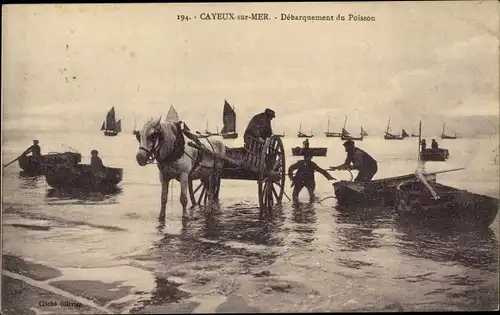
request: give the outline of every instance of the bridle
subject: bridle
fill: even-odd
[[[149,137],[153,137],[152,142],[153,140],[153,145],[150,151],[146,148],[141,146],[140,145],[139,150],[146,152],[148,157],[147,164],[151,164],[155,162],[155,160],[158,155],[158,149],[159,149],[162,138],[161,130],[158,129],[158,125],[154,127],[154,133]]]

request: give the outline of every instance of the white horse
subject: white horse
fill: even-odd
[[[180,201],[183,208],[183,218],[186,218],[186,209],[188,201],[187,195],[188,191],[188,183],[190,174],[196,178],[200,178],[208,186],[208,202],[206,211],[210,213],[214,196],[214,185],[209,185],[210,176],[214,171],[220,174],[224,163],[211,154],[204,153],[186,144],[189,139],[197,141],[211,151],[224,155],[226,154],[223,142],[219,140],[213,140],[209,141],[203,138],[200,139],[191,133],[182,122],[161,122],[161,118],[148,120],[136,136],[140,146],[136,158],[139,165],[144,166],[156,160],[160,175],[160,180],[162,188],[161,197],[161,208],[159,218],[160,222],[165,220],[165,213],[168,196],[168,189],[171,178],[179,181],[181,186]],[[193,197],[191,200],[192,206],[196,206],[196,202]],[[199,158],[198,166],[196,162]]]

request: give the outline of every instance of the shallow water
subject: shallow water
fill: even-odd
[[[273,217],[264,222],[258,220],[257,182],[227,180],[222,182],[219,208],[213,221],[208,221],[198,208],[189,211],[189,220],[182,222],[182,211],[178,198],[180,189],[178,183],[173,184],[167,210],[167,221],[165,227],[158,223],[160,188],[156,166],[139,167],[136,162],[137,143],[131,132],[114,137],[105,137],[100,134],[38,134],[43,153],[66,150],[63,144],[70,145],[83,154],[83,163],[89,163],[91,149],[98,149],[105,165],[124,168],[124,179],[117,192],[109,194],[69,194],[56,191],[47,186],[43,177],[31,177],[21,174],[16,163],[4,169],[3,186],[3,251],[62,268],[98,268],[135,266],[152,272],[152,276],[135,280],[141,283],[141,290],[151,290],[152,298],[180,300],[188,298],[167,285],[164,275],[176,275],[186,282],[183,287],[202,300],[209,290],[235,290],[248,299],[249,303],[267,311],[331,311],[354,310],[461,310],[492,309],[498,307],[498,219],[485,231],[448,231],[397,221],[392,209],[373,208],[347,212],[337,208],[335,198],[308,205],[306,189],[300,194],[302,204],[294,206],[285,198]],[[472,139],[440,140],[440,146],[449,149],[451,157],[447,162],[426,163],[427,172],[467,166],[467,170],[437,175],[440,183],[499,198],[498,137]],[[417,138],[400,141],[385,141],[380,137],[369,137],[358,145],[378,160],[380,169],[375,178],[413,173],[416,167]],[[328,146],[328,156],[315,158],[316,163],[324,168],[342,163],[345,158],[341,141],[336,138],[311,138],[310,146]],[[30,144],[31,139],[10,137],[4,142],[3,158],[4,164],[19,155]],[[331,184],[318,173],[316,194],[321,198],[333,195]],[[298,158],[291,156],[291,148],[302,144],[302,139],[285,136],[287,167]],[[125,280],[134,276],[124,271],[118,271],[113,276]],[[331,172],[338,179],[348,179],[350,174],[343,172]],[[240,146],[242,139],[225,140],[228,146]],[[274,284],[269,280],[277,277],[288,284]],[[25,228],[29,225],[47,227],[39,229]],[[287,181],[286,192],[291,197],[291,189]]]

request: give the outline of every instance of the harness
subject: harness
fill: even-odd
[[[185,146],[184,131],[181,126],[182,122],[175,123],[176,129],[176,137],[173,144],[173,149],[165,156],[161,159],[158,158],[159,154],[159,149],[164,140],[163,136],[160,130],[155,126],[155,130],[152,149],[150,150],[141,146],[140,145],[139,149],[147,153],[149,157],[148,159],[148,163],[154,163],[155,159],[159,164],[165,163],[169,163],[174,162],[180,159],[185,152]]]

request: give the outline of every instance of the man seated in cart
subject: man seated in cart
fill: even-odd
[[[275,117],[275,112],[271,109],[267,108],[263,113],[256,114],[250,121],[246,129],[244,134],[244,138],[245,148],[249,149],[249,145],[251,142],[251,138],[260,139],[258,140],[264,141],[272,135],[272,129],[271,122]]]
[[[28,154],[31,153],[33,157],[37,158],[38,160],[41,156],[41,149],[39,145],[38,146],[39,141],[37,140],[33,140],[33,145],[32,145],[26,150],[22,153],[23,156]]]
[[[320,167],[314,162],[312,160],[312,155],[307,150],[304,154],[304,159],[297,162],[289,167],[288,171],[288,175],[292,184],[293,189],[292,196],[293,202],[297,203],[299,194],[301,190],[305,187],[308,191],[310,199],[310,202],[314,202],[317,199],[314,193],[316,184],[315,181],[315,172],[318,172],[324,176],[329,180],[333,180],[333,177],[325,170]],[[297,170],[295,176],[293,176],[293,171]]]
[[[366,182],[371,180],[378,170],[377,161],[367,153],[359,148],[355,147],[354,141],[348,140],[343,145],[347,153],[347,157],[344,164],[334,167],[330,168],[330,170],[354,169],[360,171],[354,181],[361,182]]]

